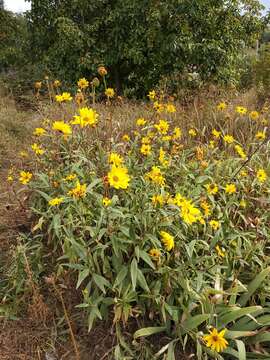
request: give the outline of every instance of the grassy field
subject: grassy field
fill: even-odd
[[[268,276],[269,272],[269,109],[267,103],[258,103],[254,89],[242,95],[234,90],[227,92],[214,88],[188,102],[154,92],[143,102],[131,102],[107,91],[103,102],[93,104],[87,89],[82,88],[76,95],[56,96],[52,91],[43,98],[37,90],[31,110],[19,110],[13,100],[3,96],[0,101],[1,207],[1,281],[0,285],[2,325],[0,336],[0,354],[2,360],[27,359],[181,359],[187,358],[210,359],[268,359],[270,317]]]

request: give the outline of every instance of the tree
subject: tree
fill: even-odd
[[[121,90],[123,85],[134,88],[137,93],[144,93],[157,84],[162,76],[182,72],[192,66],[204,80],[228,81],[233,73],[236,58],[242,48],[253,42],[265,25],[260,15],[261,5],[258,0],[131,0],[68,0],[63,1],[55,0],[32,0],[32,8],[28,15],[28,22],[32,36],[32,45],[35,49],[36,59],[44,61],[52,72],[72,82],[80,76],[90,76],[95,73],[97,65],[104,64],[109,67],[115,85]]]
[[[17,15],[3,9],[0,9],[0,49],[1,47],[0,56],[0,73],[5,70],[5,71],[12,67],[17,66],[21,66],[27,61],[26,56],[27,37],[28,39],[27,31],[26,20],[23,15]]]

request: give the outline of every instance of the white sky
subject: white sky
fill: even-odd
[[[30,10],[31,5],[30,2],[26,2],[23,0],[4,0],[5,8],[14,12],[22,12],[28,10]],[[270,0],[261,0],[261,1],[266,7],[266,9],[270,9]]]
[[[31,4],[30,2],[26,2],[23,0],[4,0],[4,3],[5,9],[15,12],[22,12],[28,10],[30,10],[31,6]]]

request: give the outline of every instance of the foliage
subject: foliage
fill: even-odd
[[[98,65],[103,64],[109,67],[112,79],[118,91],[128,88],[130,94],[143,95],[163,78],[174,73],[197,73],[203,81],[208,80],[226,83],[237,78],[237,56],[245,46],[249,46],[260,33],[267,20],[260,17],[261,5],[259,1],[238,0],[233,2],[203,0],[197,1],[184,0],[180,2],[176,0],[164,1],[136,1],[124,0],[112,1],[98,0],[94,2],[84,1],[70,1],[61,2],[48,0],[40,1],[32,0],[32,9],[28,16],[28,21],[31,37],[31,45],[35,50],[35,61],[45,63],[47,67],[55,76],[70,82],[82,76],[90,77],[94,74]]]
[[[1,46],[0,59],[0,73],[6,71],[12,67],[16,66],[20,66],[24,65],[27,61],[26,57],[27,47],[28,41],[27,43],[28,34],[26,25],[26,21],[23,15],[15,15],[10,12],[0,9],[0,42]]]
[[[259,57],[256,63],[255,63],[253,71],[254,81],[257,86],[259,90],[264,96],[269,93],[270,87],[270,77],[269,73],[270,67],[270,46],[266,44],[261,47]]]
[[[269,290],[266,280],[269,274],[269,212],[265,211],[269,203],[269,146],[264,129],[269,123],[268,113],[262,113],[240,106],[235,108],[222,103],[207,113],[208,120],[199,128],[189,126],[181,129],[175,104],[165,96],[151,92],[147,111],[139,119],[131,118],[132,128],[127,134],[124,124],[113,118],[115,98],[107,97],[106,108],[108,112],[106,116],[87,107],[87,89],[81,89],[81,99],[74,113],[74,103],[69,93],[58,97],[53,117],[44,119],[41,127],[35,130],[35,139],[29,150],[33,161],[33,174],[20,169],[12,175],[32,191],[31,207],[37,218],[32,231],[35,236],[43,236],[43,241],[50,249],[45,259],[51,258],[51,267],[56,282],[68,274],[77,279],[73,285],[81,295],[77,308],[83,312],[90,331],[97,321],[108,318],[112,312],[118,341],[114,354],[116,359],[134,355],[134,349],[126,340],[120,329],[135,318],[139,326],[134,333],[133,347],[139,347],[139,338],[164,332],[171,338],[168,344],[155,352],[157,357],[166,353],[167,359],[173,359],[176,346],[180,344],[183,349],[193,341],[198,359],[233,357],[243,359],[255,357],[269,358],[269,335],[266,330],[270,323]],[[206,347],[203,337],[211,326],[221,330],[227,328],[225,335],[229,344],[222,356]],[[259,146],[260,150],[249,160],[247,167],[240,169],[246,159]],[[253,343],[260,354],[252,355]],[[37,238],[29,239],[29,243],[41,242]],[[242,136],[249,136],[249,143],[244,142]]]

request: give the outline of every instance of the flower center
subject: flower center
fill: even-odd
[[[118,176],[113,176],[113,178],[114,182],[118,182],[119,180]]]

